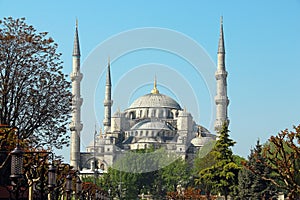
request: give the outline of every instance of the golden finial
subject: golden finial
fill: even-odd
[[[151,91],[152,94],[159,94],[159,90],[157,88],[156,77],[155,75],[154,83],[154,87]]]

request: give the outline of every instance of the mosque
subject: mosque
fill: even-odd
[[[70,124],[71,138],[70,164],[76,169],[83,171],[89,170],[91,171],[95,170],[95,166],[102,172],[106,171],[108,167],[113,165],[116,160],[118,153],[128,150],[133,150],[151,148],[157,149],[164,148],[168,152],[175,152],[184,158],[193,157],[202,146],[209,141],[216,139],[216,135],[211,133],[204,127],[198,124],[193,120],[193,116],[188,112],[188,108],[184,109],[172,98],[159,92],[157,85],[156,79],[154,80],[153,89],[146,94],[138,98],[126,109],[122,111],[118,110],[112,115],[112,86],[110,68],[110,62],[108,62],[106,77],[104,105],[104,118],[103,122],[104,130],[86,149],[86,152],[80,152],[80,134],[83,126],[81,122],[81,107],[83,100],[80,93],[80,85],[83,75],[80,71],[80,52],[77,22],[76,24],[73,53],[73,69],[71,74],[72,88],[72,120]],[[227,109],[229,102],[227,95],[227,72],[225,66],[225,51],[223,31],[223,22],[221,21],[217,57],[217,70],[215,74],[217,89],[215,99],[216,109],[215,130],[218,130],[224,122],[229,123],[227,113]]]

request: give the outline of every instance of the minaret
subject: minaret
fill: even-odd
[[[80,51],[78,33],[78,23],[76,19],[76,27],[74,40],[73,55],[72,53],[73,64],[72,62],[73,67],[72,72],[70,76],[72,83],[72,120],[70,124],[71,136],[71,140],[70,161],[70,165],[74,167],[75,170],[79,170],[80,164],[80,133],[82,129],[83,126],[81,122],[81,110],[82,100],[80,92],[80,83],[82,79],[83,75],[80,71]]]
[[[105,91],[104,108],[104,119],[103,121],[104,129],[105,134],[107,132],[111,125],[111,109],[113,102],[111,99],[111,83],[110,66],[110,59],[108,59],[108,64],[107,68],[106,81]]]
[[[216,112],[215,129],[217,131],[222,127],[223,123],[225,123],[229,124],[229,121],[227,113],[227,109],[229,102],[229,100],[227,96],[227,72],[225,66],[225,48],[224,44],[223,25],[223,20],[221,16],[220,39],[219,37],[218,52],[217,56],[218,54],[217,70],[215,74],[217,85],[217,93],[215,97],[216,108]]]

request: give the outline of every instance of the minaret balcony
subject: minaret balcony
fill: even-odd
[[[82,80],[83,74],[79,72],[72,72],[70,75],[71,81],[76,81],[74,80],[81,81]]]
[[[111,126],[111,121],[108,119],[104,119],[103,121],[103,125],[106,126]]]
[[[223,79],[227,78],[227,74],[229,74],[224,70],[218,70],[215,72],[215,76],[217,80],[222,79]]]
[[[229,104],[229,100],[228,97],[224,96],[216,96],[215,99],[215,103],[218,104],[224,104],[228,105]]]
[[[76,108],[81,106],[83,101],[83,98],[74,97],[72,100],[72,107]]]
[[[73,131],[81,131],[83,127],[83,124],[81,123],[71,122],[69,125],[70,130]]]
[[[229,125],[230,121],[229,119],[216,119],[215,123],[214,124],[215,129],[219,129],[222,128],[222,127],[225,122],[228,126]]]
[[[113,102],[113,100],[104,100],[104,106],[112,106]]]

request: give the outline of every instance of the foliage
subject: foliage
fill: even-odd
[[[82,191],[81,198],[78,199],[99,199],[100,195],[108,197],[110,195],[100,187],[97,185],[93,183],[89,182],[83,182],[82,189]]]
[[[160,177],[162,184],[166,189],[168,191],[176,191],[176,188],[178,184],[181,184],[184,188],[187,184],[190,176],[189,171],[190,171],[186,161],[181,158],[178,159],[169,165],[161,169],[160,170]]]
[[[211,167],[216,164],[216,160],[215,155],[213,152],[209,152],[206,156],[202,157],[197,157],[194,162],[194,171],[196,179],[195,182],[203,191],[205,191],[207,198],[210,198],[212,189],[213,187],[213,183],[210,181],[209,180],[203,181],[200,179],[199,172],[201,172],[201,171]]]
[[[19,143],[21,147],[28,147],[28,142],[25,140],[20,140],[19,142],[16,134],[18,130],[16,128],[12,128],[6,125],[0,124],[0,177],[1,177],[0,181],[0,185],[6,185],[11,181],[9,180],[11,161],[11,157],[9,156],[10,152],[14,150],[18,141]]]
[[[214,141],[210,141],[209,143],[204,145],[197,153],[197,155],[194,160],[193,169],[193,174],[196,176],[198,176],[198,172],[203,169],[207,168],[215,164],[216,160],[215,159],[215,155],[211,153],[211,151],[213,148],[216,142]]]
[[[265,180],[269,180],[277,187],[287,191],[289,198],[294,199],[299,199],[300,197],[300,150],[299,146],[300,142],[300,125],[294,127],[294,131],[290,131],[286,129],[282,131],[275,136],[273,136],[269,139],[269,143],[266,147],[264,151],[264,156],[266,159],[266,163],[275,175],[271,177],[263,175],[262,176]]]
[[[239,195],[238,195],[240,199],[270,199],[276,196],[276,192],[275,188],[272,183],[268,180],[263,179],[262,177],[271,177],[271,169],[266,165],[266,161],[262,153],[262,145],[257,141],[255,148],[251,152],[248,158],[248,162],[244,162],[244,167],[240,172],[238,177],[239,179],[239,183],[238,187]]]
[[[243,167],[243,163],[247,160],[246,159],[238,155],[233,155],[233,160],[238,166],[242,168]]]
[[[155,170],[159,164],[159,161],[157,153],[154,153],[154,149],[152,147],[151,149],[132,151],[126,153],[120,157],[113,166],[113,167],[108,169],[108,173],[103,175],[101,178],[101,182],[100,186],[106,191],[111,190],[111,195],[115,197],[116,196],[120,198],[126,195],[126,199],[133,199],[137,197],[141,193],[145,191],[152,191],[152,186],[157,175],[157,171]]]
[[[203,195],[201,195],[201,190],[199,189],[197,189],[189,187],[181,191],[179,187],[177,191],[168,192],[166,196],[166,199],[174,200],[175,199],[193,199],[202,200],[206,200],[206,197]]]
[[[222,128],[218,132],[218,139],[211,153],[212,153],[215,159],[215,164],[199,171],[199,178],[196,183],[203,183],[211,185],[213,191],[218,192],[224,195],[226,200],[229,194],[235,192],[237,187],[238,179],[238,173],[240,168],[234,161],[232,151],[230,148],[236,143],[229,138],[229,132],[227,124],[224,124]]]
[[[42,148],[34,148],[29,145],[28,140],[18,140],[17,135],[17,128],[11,128],[2,124],[0,127],[0,145],[1,149],[0,160],[1,165],[0,168],[0,185],[8,187],[12,184],[9,177],[11,173],[10,171],[11,159],[10,153],[16,146],[18,141],[20,148],[24,151],[23,158],[23,171],[24,177],[21,182],[22,186],[27,188],[34,186],[35,190],[32,194],[34,198],[39,199],[45,199],[47,195],[48,191],[48,171],[50,163],[50,158],[55,159],[53,162],[57,169],[56,173],[57,177],[56,187],[54,191],[54,195],[58,196],[63,193],[63,189],[65,184],[65,179],[68,173],[75,173],[68,164],[64,164],[61,160],[53,158],[51,154],[53,154],[46,150]]]
[[[160,199],[164,197],[167,191],[175,191],[178,184],[187,185],[190,177],[189,170],[186,161],[173,154],[167,154],[164,148],[156,150],[153,147],[149,149],[132,151],[128,152],[117,160],[113,167],[108,169],[108,173],[104,174],[100,179],[100,185],[106,192],[110,189],[113,197],[121,197],[128,199],[136,199],[138,195],[151,193],[155,198]]]
[[[57,45],[50,36],[49,38],[46,32],[42,32],[38,33],[34,27],[26,24],[24,18],[16,19],[10,17],[0,20],[0,122],[11,127],[18,127],[22,139],[29,139],[31,145],[35,146],[39,145],[47,148],[61,148],[68,143],[69,138],[66,134],[67,126],[70,110],[70,104],[71,94],[69,90],[71,84],[66,80],[66,76],[62,72],[62,62],[60,59],[60,55],[57,51]]]
[[[126,192],[126,198],[124,199],[132,199],[136,198],[140,191],[142,187],[142,185],[138,184],[138,180],[141,176],[141,174],[120,171],[112,168],[109,168],[107,173],[100,177],[100,187],[101,187],[106,191],[111,191],[111,196],[113,197],[124,198]]]
[[[254,177],[255,176],[253,172],[252,172],[248,169],[244,167],[240,170],[240,171],[238,175],[238,198],[236,199],[242,199],[240,200],[247,199],[251,199],[253,192],[252,186]]]

